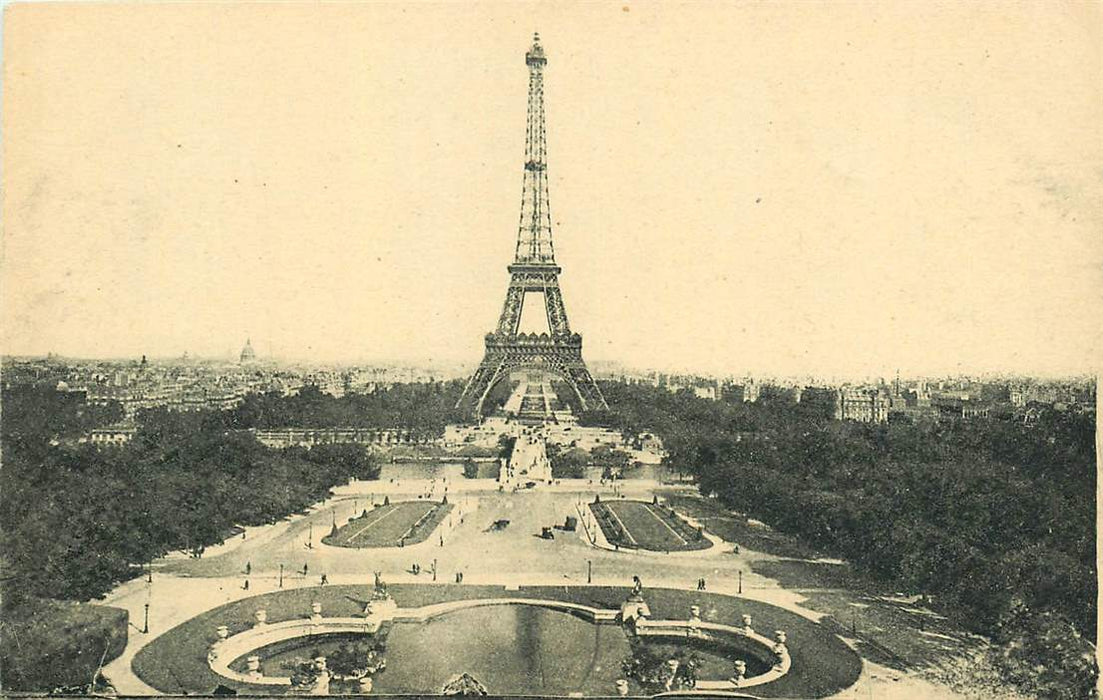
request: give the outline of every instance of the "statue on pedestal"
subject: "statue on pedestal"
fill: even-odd
[[[621,606],[621,622],[626,625],[633,624],[639,619],[650,616],[650,610],[642,595],[642,582],[639,576],[633,576],[633,588],[626,600]]]
[[[377,570],[374,574],[374,581],[373,598],[384,598],[388,597],[387,588],[385,583],[382,579],[382,572]]]

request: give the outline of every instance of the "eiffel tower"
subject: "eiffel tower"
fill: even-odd
[[[536,370],[558,376],[575,392],[583,410],[608,408],[605,399],[582,359],[582,337],[570,330],[558,278],[561,268],[555,263],[552,237],[547,178],[543,72],[547,61],[537,33],[526,57],[529,74],[527,125],[521,214],[514,262],[508,266],[510,281],[497,329],[486,336],[486,350],[484,358],[469,381],[457,404],[458,408],[481,414],[486,397],[493,386],[516,370]],[[539,292],[544,296],[548,333],[520,333],[519,329],[526,294]]]

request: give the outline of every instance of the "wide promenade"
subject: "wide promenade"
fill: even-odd
[[[452,479],[357,482],[336,490],[334,496],[304,514],[273,525],[247,529],[245,535],[209,549],[200,560],[177,554],[154,563],[151,583],[145,576],[117,587],[103,602],[128,609],[133,623],[127,651],[104,669],[121,694],[155,694],[133,674],[130,664],[137,651],[157,635],[216,606],[262,593],[319,585],[323,573],[330,584],[367,584],[377,570],[391,583],[447,583],[455,585],[457,572],[463,575],[463,585],[626,585],[637,574],[649,585],[690,590],[704,577],[708,590],[771,603],[818,621],[821,615],[799,605],[805,596],[751,571],[753,562],[780,558],[741,548],[737,555],[729,542],[685,556],[615,551],[593,546],[580,529],[573,533],[556,529],[553,541],[537,537],[543,528],[561,524],[600,494],[603,501],[620,498],[650,500],[654,493],[672,489],[651,480],[624,480],[615,489],[585,480],[565,480],[536,490],[504,493],[492,479]],[[373,502],[427,499],[440,501],[445,491],[455,510],[424,543],[403,547],[353,549],[321,545],[320,538],[336,522],[343,523]],[[942,688],[867,661],[860,681],[837,697],[949,697]],[[492,530],[489,526],[497,520],[511,521],[504,530]],[[142,634],[147,608],[149,632]]]

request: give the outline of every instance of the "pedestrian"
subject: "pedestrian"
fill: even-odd
[[[323,573],[320,578],[320,585],[326,585],[328,582],[327,574]]]
[[[705,591],[706,589],[706,582],[705,578],[701,578],[701,586],[700,590]]]
[[[249,580],[245,579],[243,586],[243,590],[249,590]]]
[[[306,576],[308,573],[308,564],[306,563],[304,563],[303,571],[303,575]]]
[[[251,562],[247,562],[245,569],[246,576],[251,574]]]
[[[464,574],[463,572],[459,572],[459,582],[463,584]]]

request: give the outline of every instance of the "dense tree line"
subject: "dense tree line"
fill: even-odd
[[[551,467],[553,478],[559,479],[584,478],[586,469],[591,460],[588,451],[575,447],[566,447],[553,443],[547,443],[546,451]]]
[[[228,429],[233,417],[217,412],[182,414],[159,409],[140,414],[138,433],[129,445],[100,450],[74,441],[82,431],[117,417],[114,411],[70,405],[72,398],[48,391],[29,389],[3,393],[2,440],[3,469],[0,473],[0,523],[5,565],[5,604],[25,595],[61,599],[86,600],[99,597],[134,573],[134,567],[174,550],[185,549],[199,556],[205,547],[222,541],[236,525],[256,525],[275,521],[326,497],[330,488],[351,478],[378,478],[379,467],[360,445],[325,445],[311,449],[269,450],[247,432]]]
[[[610,478],[614,471],[619,474],[632,466],[630,453],[604,445],[599,445],[588,451],[583,448],[547,443],[546,450],[552,469],[553,478],[585,478],[586,468],[592,466],[602,468],[604,478]]]
[[[323,393],[314,385],[305,386],[294,396],[284,396],[277,393],[248,395],[241,405],[226,414],[226,427],[258,429],[295,427],[314,428],[371,428],[408,430],[414,437],[429,439],[442,436],[445,424],[463,422],[463,413],[454,408],[465,386],[460,380],[441,383],[399,384],[369,393],[351,393],[338,397]]]
[[[1083,638],[1095,639],[1096,614],[1095,523],[1095,416],[1047,409],[1031,426],[1012,420],[948,421],[924,426],[904,421],[873,425],[833,421],[822,403],[805,405],[779,399],[743,404],[698,399],[688,392],[673,393],[647,386],[606,383],[602,387],[611,407],[607,414],[584,416],[588,422],[604,420],[630,434],[649,428],[661,437],[668,451],[667,465],[695,477],[703,494],[715,495],[725,506],[795,535],[849,561],[872,579],[893,584],[894,589],[932,596],[934,604],[972,629],[1018,650],[1038,647],[1035,637],[1063,634],[1064,647],[1081,680],[1086,676]],[[1030,665],[1008,665],[1011,677]]]

